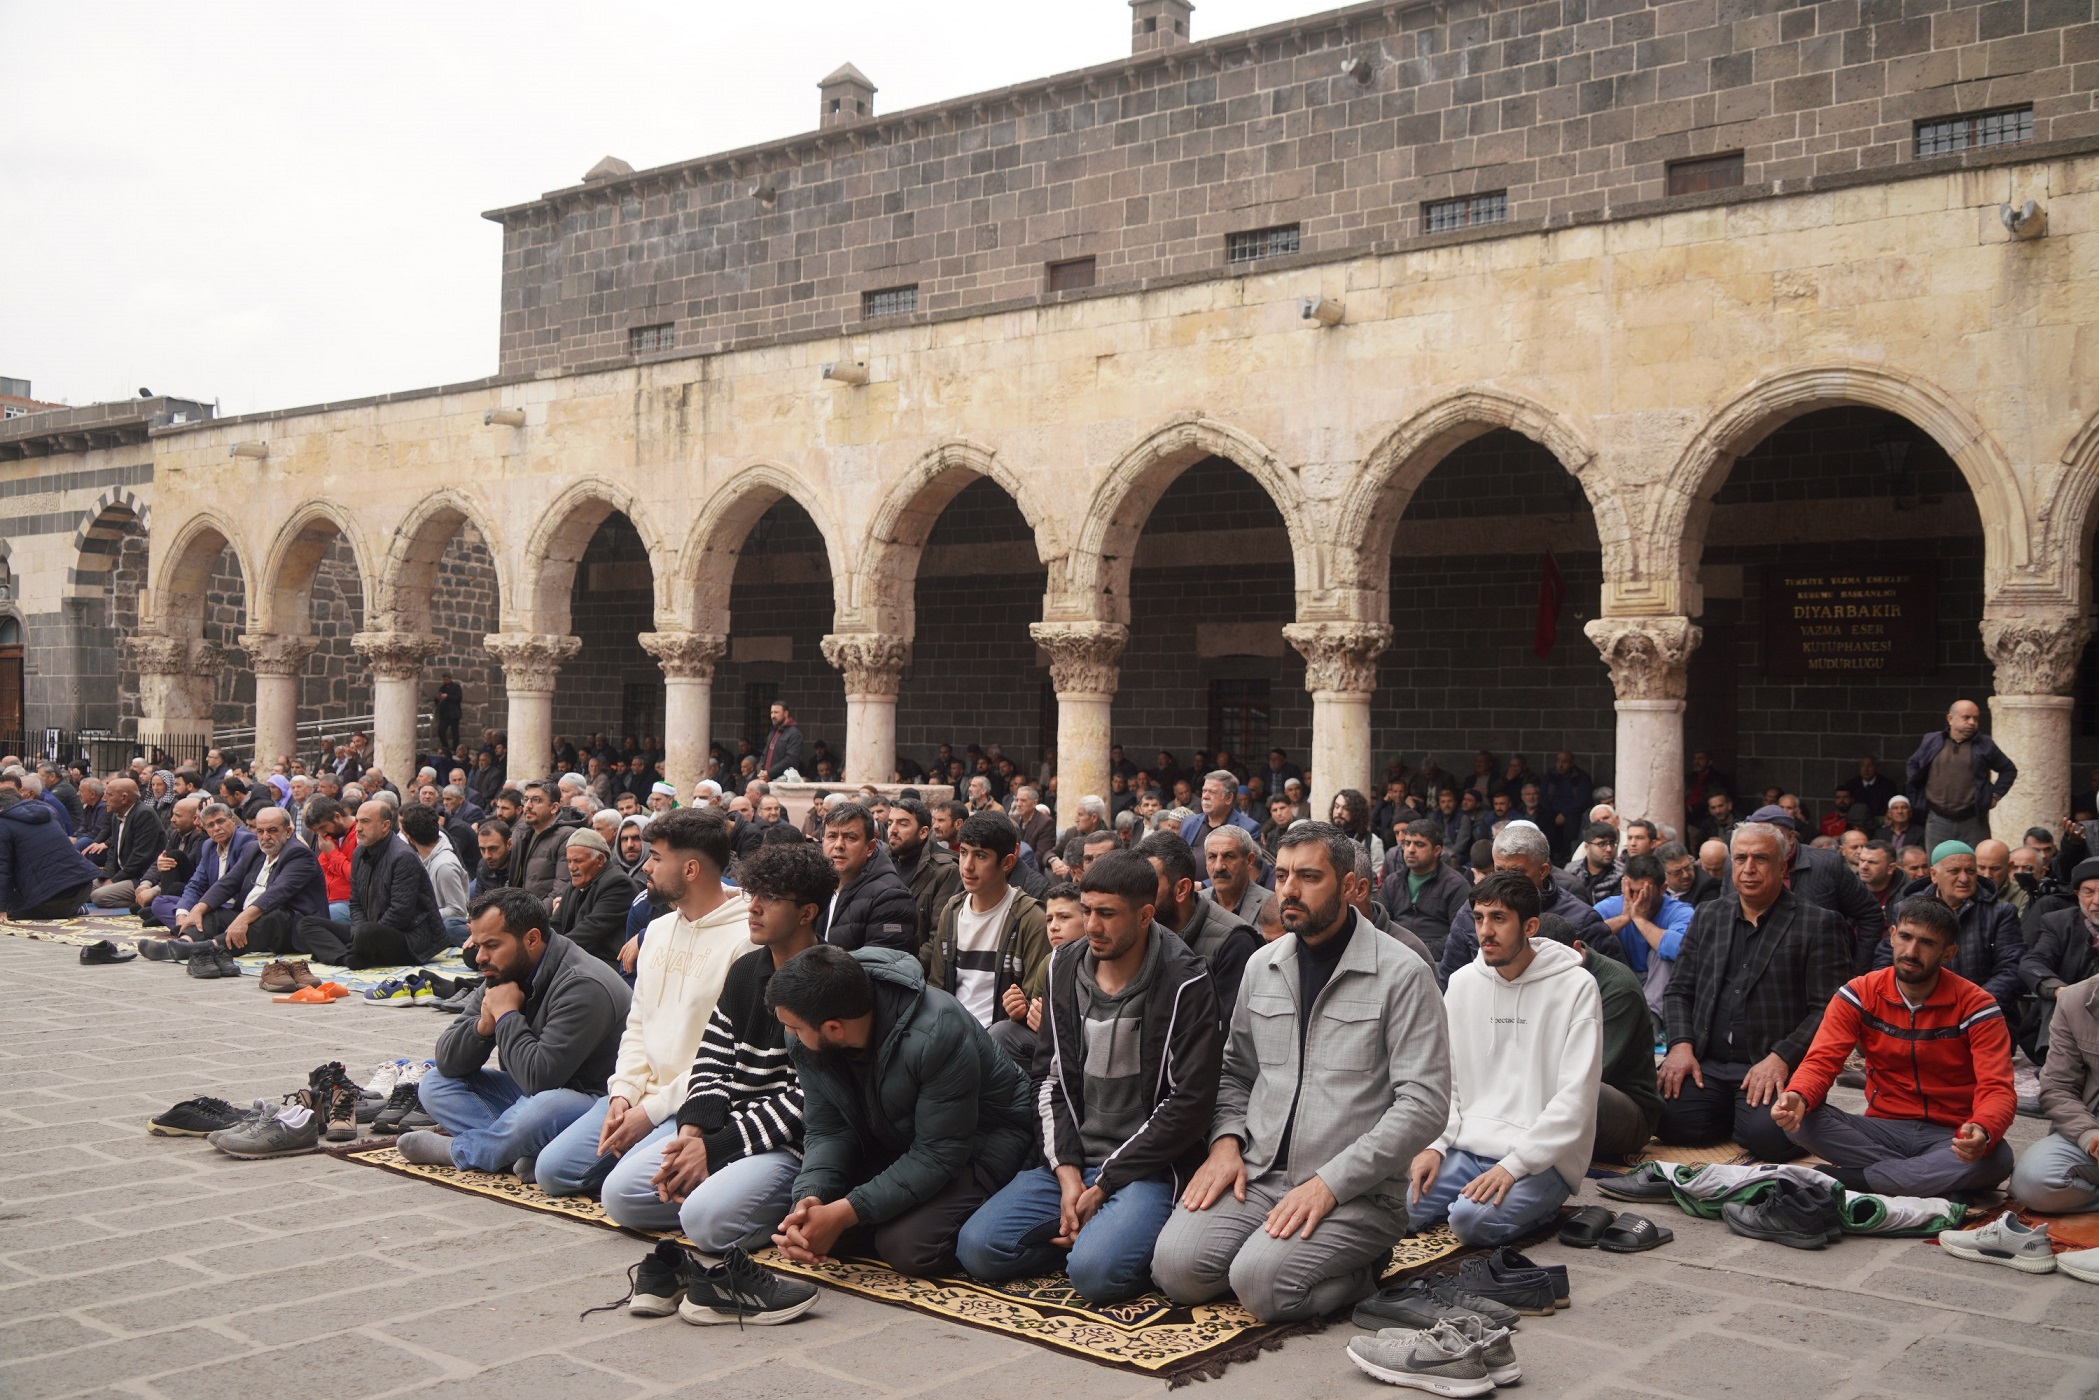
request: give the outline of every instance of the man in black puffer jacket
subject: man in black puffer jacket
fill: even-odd
[[[824,816],[823,851],[839,875],[840,887],[831,904],[820,935],[824,942],[850,951],[867,946],[889,947],[917,957],[921,938],[917,903],[886,851],[878,844],[875,819],[867,808],[850,802],[831,807]]]
[[[17,788],[0,789],[0,896],[7,917],[21,919],[72,918],[87,898],[97,874],[96,867],[74,848],[52,806],[39,800],[24,799]]]
[[[399,834],[394,808],[384,801],[371,800],[359,807],[356,818],[358,846],[352,860],[350,914],[347,924],[316,917],[303,918],[297,926],[298,939],[318,960],[352,968],[424,963],[440,955],[448,943],[434,889],[419,856]]]

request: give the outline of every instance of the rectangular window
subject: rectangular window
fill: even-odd
[[[864,320],[914,313],[918,305],[918,287],[914,285],[863,292],[862,313]]]
[[[1744,182],[1744,159],[1743,152],[1737,151],[1669,163],[1667,170],[1667,192],[1670,196],[1693,194],[1716,190],[1741,187]]]
[[[1426,204],[1424,214],[1425,231],[1433,233],[1507,221],[1506,191],[1495,191]]]
[[[630,329],[630,354],[646,354],[675,348],[675,332],[673,323]]]
[[[1300,225],[1293,224],[1271,228],[1227,234],[1227,264],[1240,264],[1271,257],[1293,254],[1300,250]]]
[[[1221,679],[1209,681],[1209,705],[1208,742],[1212,751],[1222,746],[1242,762],[1251,762],[1250,755],[1265,755],[1270,747],[1270,724],[1271,706],[1270,681],[1266,679]]]
[[[2032,107],[2028,105],[1994,112],[1919,120],[1915,127],[1915,155],[1920,158],[1976,149],[2029,143],[2033,137]]]
[[[1096,285],[1096,259],[1091,256],[1049,263],[1047,269],[1047,291],[1054,292],[1090,288]]]

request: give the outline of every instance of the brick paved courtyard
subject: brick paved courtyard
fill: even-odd
[[[342,1057],[355,1073],[392,1054],[425,1054],[439,1022],[433,1011],[273,1006],[253,985],[194,981],[161,964],[83,969],[71,948],[0,936],[0,1398],[28,1400],[87,1393],[141,1397],[592,1397],[990,1396],[1103,1400],[1160,1392],[1161,1384],[851,1297],[828,1293],[810,1318],[784,1329],[705,1329],[578,1310],[621,1296],[637,1242],[318,1156],[239,1164],[192,1140],[150,1138],[143,1127],[151,1113],[200,1091],[240,1100],[297,1086],[313,1063]],[[1527,1321],[1517,1339],[1526,1395],[1580,1397],[2079,1397],[2099,1392],[2099,1287],[1957,1263],[1925,1243],[1849,1241],[1820,1254],[1755,1243],[1671,1212],[1675,1244],[1629,1260],[1547,1246],[1537,1252],[1574,1268],[1574,1308],[1553,1319]],[[1190,1393],[1203,1400],[1288,1394],[1292,1400],[1384,1393],[1343,1359],[1344,1327],[1288,1345]],[[2021,1119],[2014,1140],[2030,1141],[2039,1125]]]

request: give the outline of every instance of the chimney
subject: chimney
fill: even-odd
[[[873,115],[873,96],[877,89],[868,78],[850,63],[846,63],[820,82],[820,129],[867,120]]]
[[[1193,7],[1191,0],[1129,0],[1133,12],[1132,54],[1142,54],[1187,45],[1189,41],[1189,17]]]

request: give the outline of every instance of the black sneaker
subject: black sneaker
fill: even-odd
[[[203,980],[216,979],[223,976],[215,945],[198,944],[192,946],[186,955],[178,951],[178,959],[188,962],[188,973],[191,977]]]
[[[1644,1162],[1626,1174],[1601,1178],[1593,1182],[1599,1193],[1612,1199],[1648,1203],[1674,1201],[1674,1193],[1667,1176],[1668,1166],[1657,1162]]]
[[[1755,1202],[1730,1203],[1723,1208],[1722,1217],[1729,1229],[1740,1236],[1776,1242],[1796,1249],[1819,1250],[1841,1236],[1841,1214],[1837,1202],[1828,1189],[1816,1184],[1780,1179],[1771,1183],[1771,1189]]]
[[[233,1126],[249,1116],[223,1099],[207,1096],[200,1096],[177,1104],[149,1121],[149,1134],[164,1136],[202,1136]]]
[[[1490,1258],[1490,1266],[1498,1274],[1504,1270],[1519,1272],[1529,1270],[1543,1272],[1552,1283],[1557,1309],[1567,1309],[1571,1304],[1570,1284],[1567,1267],[1563,1265],[1539,1265],[1512,1247],[1502,1246]]]
[[[1479,1297],[1501,1303],[1525,1316],[1548,1317],[1557,1313],[1558,1304],[1552,1281],[1542,1269],[1495,1268],[1502,1251],[1497,1249],[1492,1255],[1465,1260],[1460,1266],[1456,1279],[1460,1288]]]
[[[1452,1275],[1413,1278],[1398,1286],[1382,1290],[1357,1305],[1352,1316],[1355,1326],[1375,1331],[1391,1326],[1431,1331],[1439,1321],[1478,1317],[1496,1326],[1514,1328],[1520,1325],[1520,1314],[1504,1304],[1464,1291]]]
[[[383,1105],[370,1121],[371,1130],[377,1135],[395,1135],[407,1130],[400,1125],[407,1112],[420,1108],[416,1083],[406,1082],[396,1085]]]
[[[754,1262],[741,1247],[731,1247],[720,1265],[709,1269],[693,1261],[685,1277],[685,1295],[677,1310],[682,1320],[695,1325],[739,1324],[774,1325],[790,1321],[806,1313],[817,1301],[819,1290],[812,1283],[776,1276]]]

